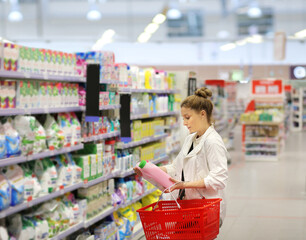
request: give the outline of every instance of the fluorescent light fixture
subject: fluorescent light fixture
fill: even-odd
[[[236,44],[234,43],[230,43],[220,46],[220,49],[223,51],[227,51],[235,48],[236,46]]]
[[[182,16],[182,14],[180,10],[176,8],[172,8],[168,10],[167,14],[167,18],[173,20],[180,19]]]
[[[152,34],[156,32],[159,27],[159,25],[154,23],[150,23],[145,29],[144,31],[147,33]]]
[[[250,7],[247,12],[247,15],[251,18],[258,18],[262,16],[262,11],[259,7],[255,6],[257,7]]]
[[[161,24],[166,20],[166,16],[163,14],[160,13],[158,14],[153,18],[152,22],[156,24]]]
[[[151,37],[151,34],[147,33],[148,32],[144,32],[140,34],[137,40],[139,41],[137,42],[143,43],[147,42]]]
[[[11,22],[18,22],[23,20],[23,16],[19,9],[19,4],[18,0],[10,0],[11,10],[8,16],[8,20]]]
[[[91,21],[96,21],[101,19],[102,18],[102,14],[97,10],[90,10],[87,14],[87,19]]]
[[[244,39],[240,39],[242,40],[239,40],[235,42],[237,44],[235,45],[241,46],[245,45],[247,42],[248,41]]]
[[[305,38],[306,36],[306,29],[305,29],[303,30],[302,30],[298,32],[296,32],[294,36],[298,38]]]
[[[263,42],[263,39],[261,35],[256,34],[252,36],[247,38],[247,40],[248,42],[258,44]]]
[[[103,46],[109,43],[113,42],[113,38],[115,34],[115,31],[113,29],[109,29],[104,32],[99,40],[97,40],[97,42],[93,45],[92,50],[101,50]]]
[[[225,30],[222,30],[218,32],[217,37],[221,39],[223,39],[228,38],[230,34],[229,33],[229,32]]]

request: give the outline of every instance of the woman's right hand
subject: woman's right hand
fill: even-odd
[[[141,171],[136,167],[133,168],[133,169],[136,174],[141,177],[142,175]]]

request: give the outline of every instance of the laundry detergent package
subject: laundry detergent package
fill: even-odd
[[[36,233],[34,224],[28,219],[24,217],[22,217],[22,229],[21,231],[18,239],[21,240],[34,240],[36,236],[35,237],[35,233]]]
[[[24,181],[25,183],[24,175],[23,171],[21,167],[17,165],[12,165],[10,166],[4,167],[2,170],[10,185],[11,191],[11,206],[15,206],[23,202],[24,198]]]
[[[65,142],[65,138],[64,133],[60,128],[58,124],[55,120],[54,117],[48,114],[45,122],[44,126],[46,133],[46,137],[47,143],[49,150],[54,150],[63,148]]]
[[[0,159],[6,158],[6,137],[4,133],[4,129],[1,123],[0,124]]]
[[[65,156],[69,167],[70,166],[72,169],[72,184],[75,184],[81,181],[82,177],[82,168],[76,164],[74,160],[73,159],[72,155],[70,153],[66,153]]]
[[[28,164],[32,164],[34,171],[38,178],[42,187],[42,194],[45,195],[54,191],[57,187],[57,181],[58,177],[56,168],[54,164],[49,158],[46,158],[42,160],[37,160],[33,163],[32,161]]]
[[[47,149],[46,138],[46,134],[45,130],[40,123],[36,120],[35,121],[35,125],[34,129],[35,135],[35,139],[33,147],[33,152],[34,154],[37,153],[44,151]]]
[[[9,207],[10,206],[11,198],[10,194],[11,192],[9,183],[5,177],[4,175],[0,174],[0,211],[1,211]]]
[[[35,132],[35,121],[36,121],[35,117],[29,116],[16,116],[14,119],[14,127],[19,133],[22,139],[21,143],[21,147],[22,155],[30,155],[34,153]]]
[[[119,216],[118,212],[114,212],[112,216],[112,217],[116,224],[118,228],[119,232],[119,240],[131,239],[132,235],[132,229],[133,229],[131,225],[129,220],[127,218],[121,217]]]
[[[6,119],[5,119],[3,124],[2,125],[2,131],[0,126],[0,131],[2,142],[3,144],[3,136],[1,133],[1,132],[4,134],[5,138],[5,149],[3,148],[1,148],[1,152],[2,157],[4,154],[4,150],[6,153],[6,157],[9,157],[16,156],[20,155],[22,150],[21,145],[21,139],[19,134],[13,127],[13,120],[10,118]],[[1,139],[0,141],[1,143]]]
[[[72,129],[69,117],[69,115],[65,113],[59,113],[58,116],[58,123],[61,129],[63,130],[65,138],[64,147],[69,147],[71,146],[72,136]]]
[[[22,218],[20,214],[15,214],[7,217],[7,229],[9,233],[10,236],[12,236],[12,239],[19,239],[23,226],[22,222]]]
[[[81,133],[81,125],[75,113],[72,112],[68,114],[70,118],[70,121],[72,129],[72,138],[71,143],[72,145],[76,145],[82,142]]]
[[[34,173],[32,169],[29,165],[28,163],[25,163],[21,165],[21,167],[23,170],[25,179],[24,180],[24,199],[27,201],[29,201],[33,199],[38,197],[42,189],[37,177]]]
[[[86,180],[90,180],[91,168],[91,162],[90,155],[73,155],[73,158],[75,162],[78,166],[82,168],[82,172],[81,177],[83,181]]]
[[[58,155],[53,158],[51,158],[51,159],[56,167],[58,176],[57,183],[57,185],[58,187],[63,186],[67,186],[71,185],[72,179],[72,167],[69,165],[68,167],[68,162],[65,157],[65,155]]]
[[[40,217],[38,216],[34,216],[32,217],[28,217],[28,220],[31,221],[34,226],[35,230],[35,240],[47,240],[49,235],[49,231],[48,222]]]

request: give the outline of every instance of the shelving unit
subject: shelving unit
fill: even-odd
[[[148,93],[165,94],[172,94],[179,93],[179,90],[167,90],[151,89],[139,89],[123,88],[119,88],[119,92],[122,93]]]
[[[34,73],[22,72],[10,71],[0,70],[0,78],[11,79],[24,79],[43,80],[53,81],[70,82],[86,82],[86,78],[85,77],[77,76],[67,76],[63,75],[63,76],[58,75],[42,74]]]
[[[292,119],[291,130],[294,131],[301,131],[306,129],[306,121],[305,123],[306,115],[306,86],[301,85],[297,85],[294,87],[292,87]]]
[[[109,110],[114,109],[118,109],[122,106],[119,104],[115,104],[113,105],[109,105],[101,106],[100,105],[99,110]]]
[[[97,135],[89,137],[84,138],[83,142],[89,142],[101,140],[114,137],[120,136],[120,132],[118,131],[114,131],[114,132],[102,134],[101,135]]]

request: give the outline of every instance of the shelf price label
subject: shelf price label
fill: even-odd
[[[282,80],[253,80],[252,83],[252,94],[255,95],[280,95],[283,93],[283,89]]]

